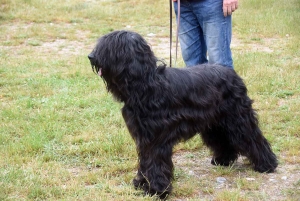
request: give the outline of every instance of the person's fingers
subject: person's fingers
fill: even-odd
[[[227,6],[223,6],[223,12],[225,17],[229,15],[231,15],[232,12],[231,7]]]
[[[238,7],[238,2],[234,2],[229,4],[224,4],[223,7],[223,12],[225,17],[232,14],[232,12],[234,12]]]
[[[223,6],[223,13],[226,18],[227,16],[227,6]]]
[[[233,13],[236,9],[236,5],[234,3],[231,7]]]
[[[232,14],[232,8],[233,7],[229,6],[227,8],[227,14],[230,15]]]
[[[238,9],[238,1],[237,1],[233,3],[234,9],[234,11]]]
[[[238,6],[238,2],[234,2],[231,7],[232,12],[235,12],[233,11],[237,10]]]

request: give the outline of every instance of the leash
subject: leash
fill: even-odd
[[[173,67],[176,67],[177,60],[178,54],[178,37],[179,33],[180,19],[180,0],[177,0],[177,22],[176,39],[176,48],[175,52],[176,50],[175,57],[175,66]],[[172,67],[172,9],[173,3],[171,3],[175,0],[171,0],[169,1],[170,3],[170,67]]]
[[[173,6],[172,4],[173,0],[169,0],[170,12],[170,49],[169,54],[170,52],[169,60],[170,58],[169,64],[170,62],[170,67],[172,67],[172,6]]]

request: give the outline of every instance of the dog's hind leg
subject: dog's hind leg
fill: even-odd
[[[261,130],[258,126],[258,122],[255,111],[251,107],[245,108],[240,107],[236,110],[240,112],[234,113],[237,115],[228,115],[226,118],[226,122],[225,127],[228,132],[228,138],[230,142],[238,152],[242,155],[246,156],[250,161],[254,167],[254,170],[260,172],[274,172],[274,171],[278,164],[275,154],[272,151],[270,145],[266,139],[262,134]]]
[[[247,156],[250,161],[253,165],[254,170],[262,173],[265,172],[269,173],[274,172],[278,164],[276,156],[272,151],[269,143],[266,138],[262,135],[261,131],[257,125],[252,125],[252,129],[248,130],[247,129],[248,133],[247,134],[245,130],[244,138],[246,142],[247,143],[240,143],[239,146],[240,151],[241,149],[241,154]],[[244,146],[240,145],[244,144]]]
[[[247,154],[248,157],[254,167],[254,170],[262,173],[265,172],[269,173],[274,172],[278,164],[276,156],[272,151],[269,143],[264,136],[257,134],[256,135],[255,139],[251,139],[251,143],[249,145],[249,150]]]
[[[232,146],[227,138],[227,135],[224,130],[220,127],[210,127],[212,128],[207,128],[205,132],[204,133],[203,131],[201,136],[205,144],[210,148],[213,153],[213,158],[212,156],[211,164],[216,165],[228,166],[232,164],[238,157],[238,154],[234,147]]]

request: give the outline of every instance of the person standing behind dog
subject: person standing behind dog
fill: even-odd
[[[178,33],[183,59],[187,67],[188,66],[192,66],[204,63],[217,64],[232,68],[233,68],[232,56],[230,47],[232,31],[232,24],[231,15],[238,7],[238,0],[180,0],[180,20]],[[178,19],[178,4],[177,0],[173,0],[175,13]],[[209,60],[207,57],[208,53]]]

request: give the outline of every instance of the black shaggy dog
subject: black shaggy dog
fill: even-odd
[[[163,62],[159,65],[159,61],[155,56],[147,42],[138,34],[130,31],[115,31],[100,38],[94,50],[90,53],[89,57],[94,72],[98,73],[103,79],[109,92],[119,101],[123,102],[122,114],[130,133],[136,144],[139,162],[137,175],[133,182],[136,188],[141,188],[148,194],[152,195],[157,194],[163,199],[172,191],[171,183],[173,176],[172,149],[175,144],[189,139],[198,133],[201,135],[203,142],[213,151],[212,164],[227,166],[231,164],[241,155],[246,156],[253,166],[254,170],[261,172],[273,172],[277,166],[277,160],[268,143],[258,126],[256,114],[252,107],[252,101],[247,95],[247,90],[242,80],[233,69],[216,65],[205,64],[187,68],[168,68]]]

